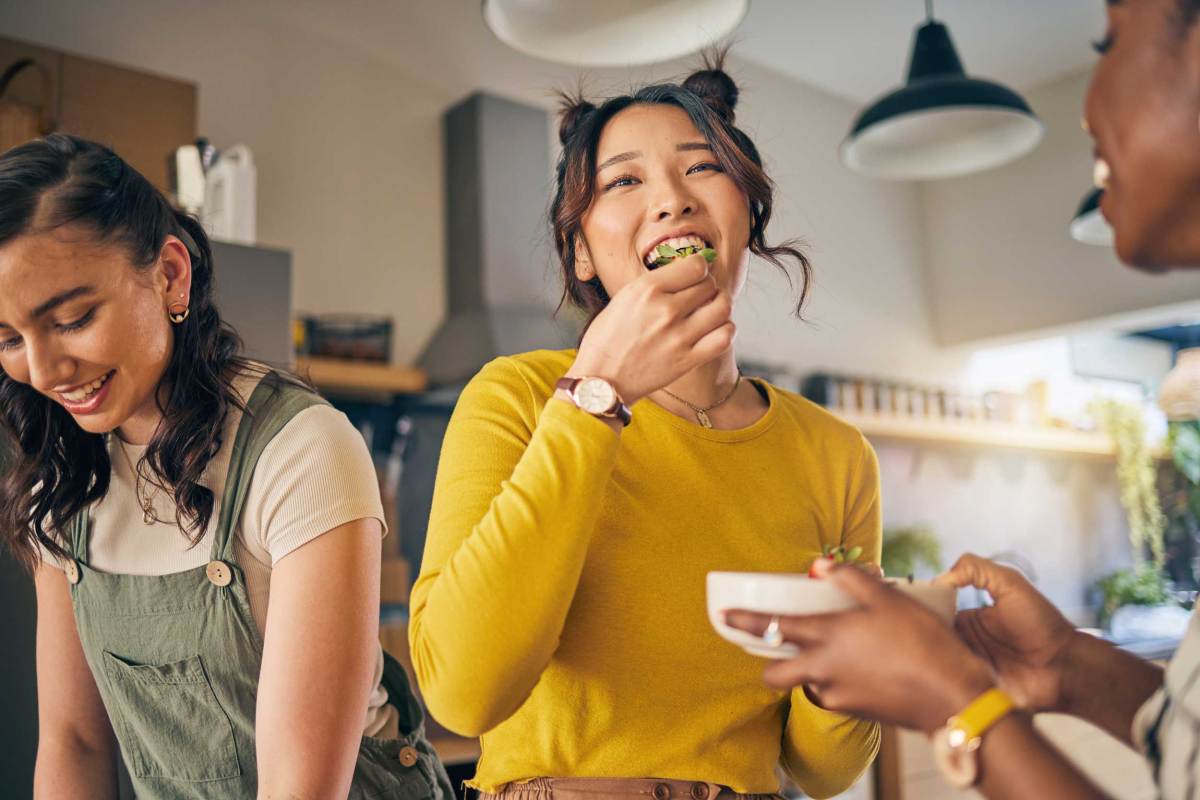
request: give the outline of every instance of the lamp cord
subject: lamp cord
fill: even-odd
[[[925,0],[926,11],[927,15],[927,21],[933,22],[933,0]]]

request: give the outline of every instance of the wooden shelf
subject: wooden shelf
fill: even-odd
[[[1024,450],[1098,457],[1114,457],[1112,442],[1106,434],[1051,428],[1038,428],[991,422],[968,422],[916,419],[836,411],[839,417],[860,429],[868,438],[938,444]]]
[[[402,367],[321,357],[299,357],[296,364],[297,372],[312,381],[319,389],[331,391],[373,395],[386,394],[410,394],[422,392],[427,388],[428,380],[425,371],[414,367]]]
[[[431,736],[430,741],[444,765],[452,765],[477,762],[480,758],[481,752],[479,739],[470,739],[447,733]]]

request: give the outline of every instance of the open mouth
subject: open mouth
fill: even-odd
[[[698,236],[689,234],[682,236],[665,239],[659,242],[644,255],[644,264],[647,268],[652,270],[664,265],[678,258],[687,256],[699,252],[704,254],[706,259],[710,262],[715,258],[715,253],[710,244]]]
[[[59,393],[60,397],[67,403],[73,405],[79,405],[86,404],[89,399],[103,388],[115,373],[115,370],[107,373],[99,378],[65,393]]]

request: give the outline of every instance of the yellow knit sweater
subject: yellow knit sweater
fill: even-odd
[[[765,662],[720,639],[706,618],[705,577],[710,570],[804,572],[824,545],[862,545],[866,557],[877,563],[882,545],[877,465],[873,451],[858,431],[799,396],[764,384],[770,408],[755,424],[740,430],[706,430],[644,399],[634,407],[634,422],[618,436],[596,418],[550,396],[574,359],[574,351],[539,351],[492,361],[470,382],[458,403],[443,444],[422,571],[412,591],[410,639],[416,676],[433,716],[463,735],[482,735],[483,755],[472,785],[484,790],[535,777],[640,777],[712,782],[753,794],[777,791],[779,762],[806,793],[820,798],[841,792],[861,774],[878,748],[878,726],[816,708],[800,691],[774,692],[761,682]]]

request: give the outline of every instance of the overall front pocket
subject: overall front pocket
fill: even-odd
[[[106,650],[102,653],[113,705],[108,710],[130,770],[139,778],[162,778],[194,782],[219,780],[238,777],[241,773],[232,724],[213,691],[199,655],[163,665],[136,664]]]

